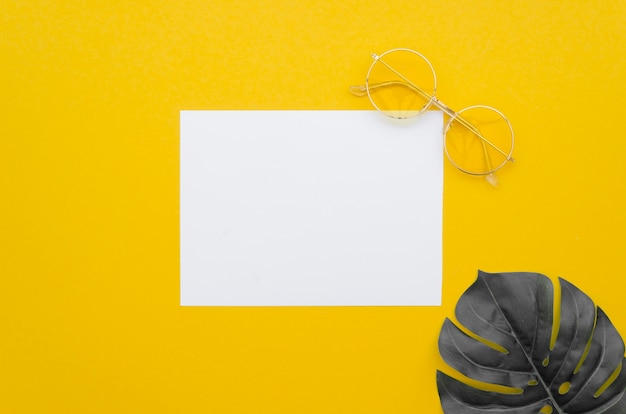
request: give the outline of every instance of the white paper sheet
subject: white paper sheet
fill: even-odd
[[[181,111],[180,192],[181,306],[397,306],[440,305],[442,254],[442,112],[431,111],[414,121],[392,121],[373,111]]]

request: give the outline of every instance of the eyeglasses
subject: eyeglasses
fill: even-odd
[[[497,181],[493,173],[514,160],[511,156],[514,144],[514,134],[509,120],[499,111],[492,107],[481,105],[471,106],[459,111],[454,111],[436,97],[436,77],[433,66],[423,55],[413,50],[401,48],[390,50],[380,55],[372,54],[373,61],[368,71],[365,85],[351,86],[350,91],[357,96],[368,96],[373,106],[384,115],[398,119],[405,119],[420,115],[433,106],[444,112],[449,118],[444,128],[444,151],[450,162],[459,170],[471,175],[484,175],[491,184],[496,185]]]

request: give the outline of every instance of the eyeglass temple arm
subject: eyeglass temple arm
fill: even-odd
[[[374,58],[405,81],[404,82],[396,81],[391,81],[374,84],[350,86],[350,92],[357,96],[363,96],[367,95],[367,89],[373,89],[381,87],[385,87],[395,85],[403,85],[408,87],[420,94],[424,98],[451,117],[455,117],[458,122],[480,138],[483,142],[491,147],[505,157],[507,161],[514,162],[514,159],[484,137],[473,125],[442,102],[438,100],[435,96],[429,94],[416,85],[377,56]]]

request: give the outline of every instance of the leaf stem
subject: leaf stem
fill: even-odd
[[[536,376],[538,381],[543,387],[551,403],[552,407],[556,410],[556,414],[568,414],[560,408],[552,394],[548,385],[544,380],[538,371],[533,361],[531,356],[527,353],[525,348],[519,340],[518,335],[513,335],[516,341],[520,347],[525,357],[526,357]],[[499,312],[502,316],[508,327],[511,333],[515,333],[515,332],[508,319],[502,310],[495,296],[485,278],[483,276],[483,281],[493,301]]]

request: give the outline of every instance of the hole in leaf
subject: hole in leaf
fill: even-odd
[[[549,405],[546,405],[540,409],[539,413],[544,414],[551,414],[553,411],[553,407]]]
[[[529,382],[528,380],[528,385],[533,386],[534,386],[538,385],[538,381],[536,380],[530,380]]]
[[[569,391],[571,387],[571,383],[569,382],[566,382],[562,383],[558,390],[559,394],[563,395],[565,394]]]
[[[546,357],[542,362],[542,366],[547,367],[549,364],[549,357]]]
[[[480,381],[466,376],[461,373],[457,372],[450,372],[449,374],[451,378],[453,378],[467,385],[480,390],[510,395],[520,395],[524,393],[524,389],[520,388],[497,384]]]
[[[578,373],[584,362],[589,352],[591,346],[593,335],[594,331],[595,333],[595,328],[597,320],[597,307],[595,311],[594,323],[594,327],[592,333],[589,338],[585,349],[574,371],[574,374]]]
[[[476,340],[490,347],[495,350],[504,354],[509,354],[509,351],[501,345],[480,336],[475,333],[467,328],[463,325],[457,322],[457,327],[463,332],[467,335]]]
[[[594,398],[598,398],[615,380],[618,376],[621,371],[622,367],[622,363],[621,362],[618,366],[609,377],[605,382],[594,394]]]
[[[560,322],[561,318],[561,299],[562,295],[561,290],[561,283],[553,283],[553,292],[554,296],[553,309],[553,320],[551,336],[550,343],[550,350],[553,350],[559,333]]]

